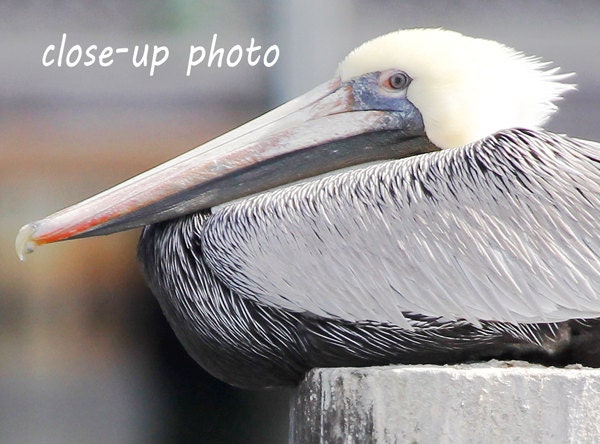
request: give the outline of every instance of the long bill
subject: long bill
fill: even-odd
[[[337,169],[370,161],[403,157],[436,149],[423,136],[422,122],[415,124],[415,115],[420,121],[420,115],[412,107],[402,110],[367,110],[355,100],[354,86],[350,82],[342,83],[336,78],[242,126],[188,152],[88,199],[21,228],[16,240],[17,253],[22,260],[25,253],[32,252],[36,246],[68,239],[113,233],[174,218],[281,185]]]

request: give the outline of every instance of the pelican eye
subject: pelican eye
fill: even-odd
[[[400,71],[395,72],[387,79],[386,86],[390,88],[390,89],[401,90],[405,89],[410,83],[412,79],[404,72]]]

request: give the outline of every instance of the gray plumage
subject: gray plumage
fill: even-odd
[[[599,366],[597,320],[576,320],[600,316],[600,241],[597,233],[600,217],[600,152],[598,146],[542,131],[504,130],[472,145],[359,168],[261,194],[203,212],[145,228],[138,252],[148,279],[170,323],[192,356],[208,371],[234,385],[254,387],[294,384],[311,367],[425,362],[442,363],[497,357],[524,358],[539,362],[561,364],[576,362]]]

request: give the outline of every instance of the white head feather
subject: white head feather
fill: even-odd
[[[451,148],[469,144],[500,130],[514,127],[535,128],[542,126],[557,108],[554,104],[566,90],[574,89],[574,85],[561,83],[569,74],[557,74],[558,68],[543,70],[549,65],[536,58],[527,56],[495,41],[467,37],[456,32],[437,29],[414,29],[397,31],[368,41],[353,51],[341,62],[338,71],[342,81],[371,72],[396,68],[405,71],[413,80],[408,88],[407,97],[421,112],[428,138],[440,148]]]

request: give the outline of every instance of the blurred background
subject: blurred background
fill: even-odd
[[[234,389],[215,380],[194,364],[176,341],[142,279],[135,259],[138,231],[48,246],[19,263],[14,252],[14,238],[20,226],[82,199],[191,148],[330,78],[344,55],[365,40],[400,28],[441,27],[496,40],[554,62],[566,72],[577,72],[578,91],[569,93],[548,128],[577,137],[600,140],[600,7],[597,1],[418,1],[298,1],[254,0],[243,2],[207,0],[145,1],[1,0],[0,5],[0,379],[0,443],[178,443],[182,442],[235,443],[286,443],[289,390],[255,392]],[[62,33],[67,33],[67,48],[74,44],[120,47],[168,45],[170,58],[149,77],[149,68],[134,68],[128,56],[116,56],[111,67],[43,67],[40,58],[48,45],[60,45]],[[249,46],[251,36],[264,49],[275,43],[280,47],[280,58],[273,68],[250,67],[243,60],[236,68],[208,68],[204,62],[185,77],[189,45],[209,46],[214,32],[226,51],[234,45]]]

